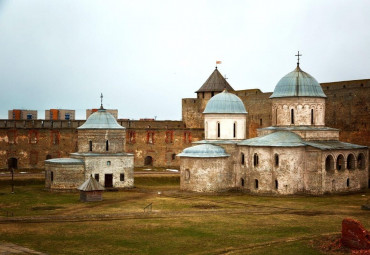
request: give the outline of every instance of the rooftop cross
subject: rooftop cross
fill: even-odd
[[[298,57],[297,67],[298,65],[299,67],[299,62],[300,58],[299,57],[303,55],[301,54],[299,54],[299,50],[297,55],[294,55]]]
[[[103,95],[102,92],[100,97],[101,99],[101,105],[100,109],[104,109],[103,106],[103,102],[102,104],[103,100]]]

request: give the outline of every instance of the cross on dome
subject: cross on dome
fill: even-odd
[[[297,67],[298,66],[299,68],[299,62],[300,58],[299,57],[303,55],[299,53],[299,50],[297,55],[294,55],[298,57]]]

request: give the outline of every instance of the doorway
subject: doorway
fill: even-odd
[[[113,187],[113,174],[105,174],[105,186],[106,188],[110,188]]]

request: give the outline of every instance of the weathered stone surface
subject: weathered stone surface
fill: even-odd
[[[358,249],[362,250],[365,249],[369,249],[370,251],[370,234],[363,226],[359,221],[353,219],[347,218],[342,221],[342,232],[341,243],[346,247],[353,249]]]

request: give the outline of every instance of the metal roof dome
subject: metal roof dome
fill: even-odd
[[[327,98],[317,80],[309,74],[305,72],[300,69],[299,65],[297,65],[297,68],[280,79],[275,88],[273,93],[269,98],[292,97],[320,97]]]
[[[223,92],[216,95],[209,100],[203,113],[218,113],[245,114],[247,113],[245,109],[244,105],[241,99],[237,96],[224,90]]]
[[[90,116],[82,126],[78,127],[78,129],[125,129],[125,128],[118,124],[118,123],[112,114],[111,114],[101,107],[99,110],[91,115]]]
[[[176,156],[183,157],[195,157],[199,158],[226,157],[230,156],[230,155],[226,153],[224,149],[222,147],[210,144],[200,144],[202,145],[198,145],[184,149],[182,153],[181,153]]]

